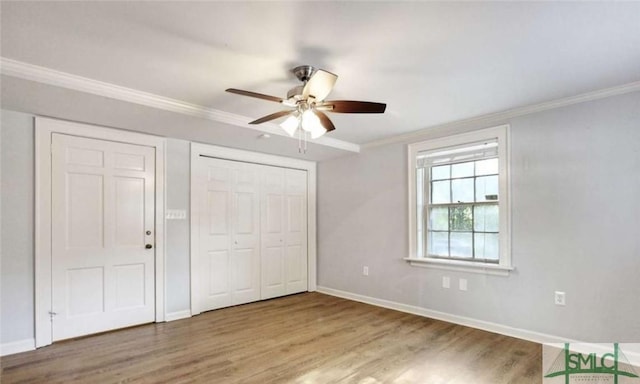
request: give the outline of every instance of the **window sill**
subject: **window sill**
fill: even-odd
[[[495,264],[477,263],[455,260],[449,260],[429,258],[412,258],[408,257],[403,259],[413,266],[428,268],[440,269],[475,273],[500,276],[509,276],[509,273],[515,269],[513,267]]]

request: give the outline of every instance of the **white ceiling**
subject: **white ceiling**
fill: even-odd
[[[298,81],[287,70],[299,64],[310,64],[340,75],[330,99],[348,99],[384,102],[388,105],[385,115],[330,115],[338,129],[330,134],[333,138],[359,144],[464,119],[571,96],[640,80],[640,2],[443,2],[87,2],[1,2],[1,53],[3,57],[170,98],[252,119],[281,109],[275,103],[224,93],[224,89],[232,87],[281,96]],[[14,95],[21,94],[24,101],[33,83],[12,83],[12,92],[2,91],[9,104],[20,104]],[[164,129],[166,135],[186,138],[180,126]],[[32,89],[31,98],[39,92]]]

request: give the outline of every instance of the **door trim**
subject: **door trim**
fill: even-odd
[[[307,277],[308,291],[315,291],[317,286],[316,269],[316,246],[317,242],[316,221],[316,162],[296,159],[248,151],[198,143],[191,143],[190,190],[190,239],[191,247],[190,252],[191,274],[191,314],[196,315],[202,312],[199,304],[198,289],[194,289],[198,284],[197,276],[199,271],[198,260],[198,252],[199,236],[198,225],[199,219],[198,210],[194,203],[197,199],[195,193],[197,189],[196,184],[195,165],[201,155],[209,157],[275,166],[286,168],[293,168],[307,171],[307,238],[308,275]]]
[[[52,194],[51,175],[52,164],[51,153],[51,137],[55,133],[154,147],[156,152],[155,187],[155,229],[156,233],[155,272],[155,322],[165,321],[165,186],[165,157],[166,139],[160,137],[86,124],[35,116],[35,344],[36,348],[52,344],[52,326],[49,312],[52,307],[52,266],[51,262],[52,252],[51,245],[52,205],[51,198]]]

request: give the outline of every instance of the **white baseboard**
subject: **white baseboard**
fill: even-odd
[[[469,327],[500,334],[542,344],[547,343],[554,343],[577,342],[577,341],[560,337],[512,327],[500,324],[479,320],[424,308],[371,297],[321,286],[317,286],[317,291],[326,294],[347,299],[403,312],[425,317],[444,321]]]
[[[183,311],[179,311],[168,313],[165,316],[165,321],[167,322],[188,318],[192,316],[192,315],[190,310],[181,310]]]
[[[0,356],[4,356],[28,351],[35,350],[35,339],[31,338],[32,339],[27,339],[6,343],[0,344]]]

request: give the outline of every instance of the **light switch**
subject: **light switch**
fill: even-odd
[[[167,220],[182,220],[186,219],[186,210],[173,209],[169,209],[167,210],[166,211],[166,216],[165,216]]]

